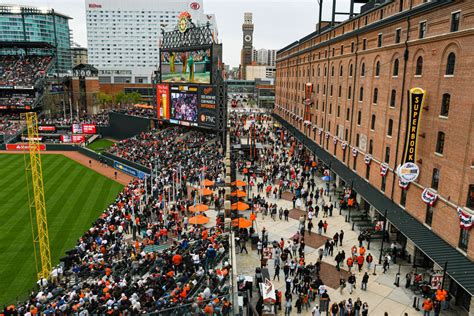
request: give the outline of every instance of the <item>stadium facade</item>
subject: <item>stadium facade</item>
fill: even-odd
[[[370,2],[359,15],[312,33],[280,50],[277,55],[276,96],[275,113],[278,120],[287,127],[327,164],[334,173],[336,182],[353,188],[358,194],[359,202],[375,217],[383,217],[386,209],[390,233],[398,240],[415,264],[431,266],[440,271],[447,265],[447,284],[457,303],[472,312],[474,308],[474,263],[474,238],[470,229],[474,216],[474,200],[473,121],[472,90],[474,59],[472,47],[474,42],[474,2],[469,0],[388,0]],[[418,135],[414,137],[418,148],[415,162],[419,169],[419,177],[407,186],[400,182],[396,170],[403,160],[407,128],[409,90],[418,87],[425,91],[425,105],[420,114]],[[313,87],[312,91],[305,91],[308,84]]]
[[[70,47],[71,47],[71,35],[69,25],[69,21],[71,18],[52,9],[40,8],[30,6],[14,5],[0,5],[0,42],[45,42],[55,47],[56,55],[56,61],[53,65],[55,69],[61,73],[66,73],[72,69],[72,63]]]
[[[198,25],[205,25],[209,22],[215,36],[218,35],[215,15],[204,13],[203,0],[123,0],[119,1],[113,0],[86,0],[86,13],[89,62],[99,69],[100,83],[126,83],[147,84],[151,83],[152,73],[158,69],[159,61],[159,45],[163,30],[168,31],[177,25],[178,15],[184,11],[188,11],[192,16],[193,21]]]

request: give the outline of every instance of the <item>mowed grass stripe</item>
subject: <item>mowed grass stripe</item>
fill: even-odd
[[[28,228],[31,232],[30,218],[29,220],[28,197],[26,185],[26,180],[19,183],[12,191],[17,193],[11,195],[14,195],[16,199],[24,201],[24,206],[16,209],[12,208],[13,214],[22,214],[21,218],[14,216],[6,217],[9,219],[0,225],[0,229],[8,229],[4,235],[9,236],[13,232],[18,232],[21,228],[26,229],[24,225],[26,217],[28,221]],[[59,161],[50,168],[46,168],[52,171],[50,176],[48,172],[46,176],[43,174],[46,205],[48,211],[48,197],[54,196],[56,190],[64,180],[64,176],[71,172],[75,165],[70,165],[65,169],[58,168],[62,163]],[[61,170],[61,172],[52,173],[55,170]],[[5,199],[4,197],[0,197],[0,201]],[[0,236],[0,242],[3,240]],[[10,199],[10,195],[6,196]],[[33,196],[31,196],[32,200]]]
[[[54,262],[68,249],[72,248],[76,241],[104,209],[115,197],[122,187],[117,183],[102,176],[63,156],[49,155],[43,155],[43,170],[50,236],[51,249]],[[27,208],[22,227],[13,232],[16,238],[6,236],[5,230],[0,230],[0,240],[8,238],[5,242],[0,243],[0,247],[7,243],[8,251],[2,251],[3,259],[15,258],[8,261],[9,267],[5,260],[0,261],[0,286],[5,290],[0,292],[0,304],[13,302],[17,296],[26,297],[28,290],[35,286],[36,275],[31,234],[31,226]],[[17,155],[16,168],[0,168],[0,179],[5,179],[6,173],[14,173],[25,182],[23,155]],[[14,199],[23,200],[13,204],[9,209],[20,208],[22,203],[27,207],[27,197],[26,190],[22,190],[25,195],[15,195]],[[59,229],[69,233],[69,237],[57,232]],[[56,225],[56,220],[63,219],[63,225]],[[4,194],[0,190],[0,201],[5,200]],[[10,167],[16,162],[12,159],[8,159]],[[11,213],[12,211],[2,209],[0,213]],[[111,189],[104,195],[104,186]],[[97,201],[102,202],[101,206],[97,208]],[[69,190],[71,194],[62,195]],[[83,205],[89,206],[78,210]],[[6,160],[0,160],[4,165]],[[76,175],[82,175],[78,179]],[[10,275],[14,278],[6,277]]]
[[[10,229],[11,233],[9,235],[15,234],[17,236],[8,243],[2,241],[2,244],[8,244],[7,248],[3,250],[6,253],[10,253],[16,246],[22,246],[21,251],[16,251],[16,255],[8,255],[8,260],[4,260],[6,267],[10,267],[14,269],[12,272],[4,277],[6,284],[11,284],[17,274],[28,276],[28,271],[35,270],[35,262],[32,244],[31,229],[30,218],[28,209],[26,209],[23,217],[16,222],[14,226]],[[64,180],[64,175],[72,172],[75,167],[74,165],[68,165],[68,168],[63,170],[58,176],[59,176],[54,183],[58,183],[62,180]],[[49,194],[55,194],[55,190],[61,186],[54,186],[52,187],[48,184],[52,182],[47,181],[44,185],[48,188]],[[51,210],[47,207],[48,230],[51,232]],[[31,274],[29,284],[34,284],[35,274]],[[51,233],[50,234],[50,244],[51,252],[53,255],[55,249],[51,244]],[[29,234],[30,238],[21,238],[21,236],[25,236]],[[48,195],[45,187],[45,194],[46,200]],[[29,252],[25,250],[29,248]]]

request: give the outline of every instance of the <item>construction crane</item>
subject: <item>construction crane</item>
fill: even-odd
[[[40,149],[37,114],[33,111],[22,114],[26,123],[28,146],[23,146],[24,152],[24,158],[28,195],[28,204],[29,208],[35,257],[36,269],[38,280],[44,279],[48,279],[52,269],[50,247],[45,200]],[[38,253],[39,251],[40,263],[38,260]],[[36,226],[33,219],[36,218]]]

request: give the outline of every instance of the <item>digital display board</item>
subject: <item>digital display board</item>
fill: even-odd
[[[197,126],[198,114],[198,86],[171,86],[171,113],[170,122],[179,124],[187,122],[183,125]]]
[[[215,128],[216,124],[216,109],[217,103],[216,90],[216,86],[199,86],[199,95],[200,99],[198,111],[198,124],[200,127]]]
[[[156,88],[157,98],[157,118],[170,119],[170,98],[169,85],[167,84],[158,84]]]
[[[212,63],[211,48],[207,48],[203,49],[188,51],[162,51],[160,55],[161,83],[176,83],[199,84],[211,84]]]

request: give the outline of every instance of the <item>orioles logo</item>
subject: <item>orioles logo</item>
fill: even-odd
[[[211,92],[212,94],[213,89],[212,87],[208,87],[208,88],[203,89],[203,93],[206,95],[210,94]]]

